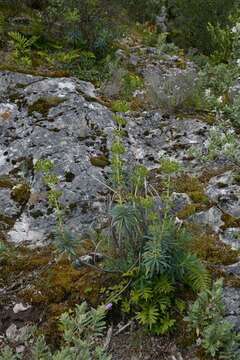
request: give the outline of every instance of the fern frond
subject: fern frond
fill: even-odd
[[[157,303],[162,313],[166,313],[165,312],[171,305],[171,298],[167,296],[163,296],[165,297],[158,297],[160,298],[156,299],[156,303]]]
[[[152,305],[145,306],[142,311],[138,312],[136,317],[140,324],[147,326],[151,329],[154,324],[156,324],[157,320],[158,320],[159,312],[156,305],[150,304]]]
[[[181,264],[183,265],[186,270],[186,275],[185,279],[188,284],[194,291],[198,292],[209,288],[211,279],[209,273],[201,262],[197,257],[193,255],[187,254],[184,259],[184,263]]]
[[[171,319],[168,317],[162,319],[161,320],[158,325],[154,325],[153,330],[154,333],[158,335],[163,335],[170,331],[173,327],[175,325],[176,321],[175,319]]]
[[[160,295],[161,294],[165,294],[165,295],[169,294],[174,291],[174,288],[170,280],[165,276],[161,276],[157,281],[154,287],[154,292],[156,296]]]
[[[33,36],[30,38],[29,39],[24,36],[24,35],[19,32],[9,32],[8,34],[10,38],[11,38],[14,45],[19,51],[23,51],[29,48],[36,42],[37,38],[36,36]]]

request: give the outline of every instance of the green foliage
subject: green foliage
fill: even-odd
[[[153,278],[154,276],[161,275],[167,276],[174,284],[179,282],[188,284],[193,290],[198,291],[208,287],[210,278],[208,273],[197,258],[197,257],[191,254],[187,250],[187,246],[191,239],[185,230],[179,229],[177,228],[172,219],[167,216],[163,220],[162,222],[156,221],[156,223],[150,226],[149,229],[148,240],[144,248],[143,255],[143,266],[147,278]]]
[[[202,291],[195,302],[191,307],[188,317],[186,319],[189,323],[190,330],[196,331],[196,334],[199,339],[198,341],[205,350],[208,355],[215,359],[227,359],[231,360],[238,359],[240,355],[239,344],[240,346],[240,336],[235,333],[233,324],[230,323],[224,319],[224,315],[225,309],[222,301],[223,291],[223,280],[219,278],[213,285],[212,289]]]
[[[18,32],[9,32],[9,34],[8,34],[11,39],[11,45],[13,48],[12,58],[17,64],[26,66],[30,66],[32,65],[31,54],[31,49],[32,45],[36,42],[37,38],[36,36],[33,36],[29,38],[26,37],[22,34]]]
[[[0,13],[0,42],[2,42],[4,38],[4,34],[6,25],[6,20],[4,15]]]
[[[122,112],[122,113],[126,112],[130,110],[128,102],[124,100],[116,100],[114,101],[113,101],[111,106],[113,111],[116,112]]]
[[[111,166],[112,170],[111,177],[114,187],[115,186],[118,188],[122,187],[124,182],[124,178],[123,167],[124,161],[122,158],[123,153],[124,155],[125,149],[120,139],[120,137],[118,137],[112,145],[111,149],[112,153],[111,162]]]
[[[109,213],[111,221],[106,234],[107,243],[104,248],[107,253],[107,260],[105,265],[123,273],[122,281],[110,290],[109,301],[121,304],[122,311],[135,317],[139,322],[150,331],[157,334],[164,334],[172,329],[176,321],[176,315],[184,313],[185,303],[175,295],[181,287],[188,287],[197,292],[207,288],[210,281],[209,274],[196,256],[189,251],[189,246],[192,240],[184,228],[179,228],[169,214],[169,191],[166,199],[162,199],[164,203],[164,208],[162,213],[156,210],[154,197],[148,195],[148,171],[143,165],[137,165],[128,171],[125,170],[125,164],[122,158],[124,154],[124,146],[121,137],[121,131],[126,121],[121,117],[116,115],[115,120],[118,126],[117,138],[112,147],[113,154],[112,173],[113,203]],[[170,182],[170,176],[179,170],[179,163],[168,161],[163,164],[163,168],[166,172]],[[108,259],[112,257],[112,262]]]
[[[220,124],[211,128],[210,130],[208,142],[206,148],[196,149],[198,148],[193,148],[189,149],[189,154],[196,157],[202,161],[207,161],[221,158],[225,158],[235,164],[239,164],[240,147],[237,135],[234,132],[229,126],[227,126],[225,122],[221,122]]]
[[[118,32],[120,22],[116,21],[121,13],[116,3],[113,5],[112,3],[108,4],[108,10],[111,16],[108,16],[102,1],[96,1],[82,0],[81,2],[74,0],[70,2],[65,0],[51,0],[45,11],[47,16],[46,26],[49,31],[49,36],[53,37],[57,37],[59,42],[63,40],[66,45],[81,48],[92,51],[98,56],[103,57],[108,52],[110,47]],[[50,21],[58,24],[58,27],[61,32],[56,33],[56,29],[52,27]]]
[[[43,177],[43,181],[45,185],[49,188],[48,195],[48,200],[51,206],[56,209],[60,217],[60,206],[59,199],[63,193],[55,187],[59,184],[60,180],[58,176],[53,172],[54,168],[54,166],[53,162],[47,159],[41,159],[36,162],[35,167],[34,167],[37,172],[42,172],[44,176]]]
[[[178,53],[179,49],[175,44],[167,41],[169,36],[169,34],[168,32],[164,32],[159,34],[158,35],[156,45],[157,48],[160,54],[160,56],[162,52],[173,55]]]
[[[230,64],[226,64],[222,63],[215,65],[207,64],[200,73],[200,80],[202,89],[205,90],[204,100],[207,107],[211,110],[217,112],[218,116],[228,124],[226,120],[230,120],[233,125],[237,128],[240,126],[239,120],[240,108],[240,101],[238,95],[234,100],[230,99],[229,94],[229,88],[234,85],[238,77],[239,69],[237,63],[236,65],[233,60]],[[210,142],[210,144],[216,143],[216,141],[226,144],[228,143],[222,138],[225,137],[225,140],[230,140],[230,144],[232,143],[232,139],[229,139],[229,136],[225,130],[220,138]],[[226,124],[222,129],[226,127]],[[208,148],[212,147],[212,145]]]
[[[178,161],[166,158],[162,158],[160,161],[160,170],[165,174],[169,174],[178,173],[182,170],[182,166],[181,165]]]
[[[99,340],[102,336],[105,329],[105,320],[106,308],[105,306],[101,306],[96,309],[92,309],[88,310],[87,304],[85,302],[80,305],[76,305],[75,312],[72,316],[68,313],[63,313],[60,318],[60,326],[63,332],[63,343],[60,350],[56,350],[53,354],[47,344],[43,336],[39,336],[34,342],[30,341],[29,346],[31,355],[31,359],[51,360],[77,360],[75,359],[87,360],[91,359],[98,360],[110,360],[111,358],[100,344]],[[23,360],[25,355],[15,354],[9,347],[5,347],[0,353],[0,360]]]
[[[55,209],[56,213],[57,221],[57,228],[54,233],[54,244],[58,251],[61,255],[66,253],[71,261],[76,257],[76,248],[81,244],[81,240],[67,230],[64,225],[63,220],[63,210],[60,201],[62,195],[62,191],[57,188],[61,179],[54,172],[54,163],[47,159],[41,159],[36,162],[34,169],[38,172],[42,173],[43,175],[42,179],[44,184],[48,189],[47,193],[48,201],[50,206]]]
[[[206,95],[208,101],[211,101],[217,103],[217,99],[221,96],[224,96],[228,90],[229,87],[237,76],[237,72],[235,68],[226,64],[220,63],[222,64],[215,65],[207,64],[200,73],[200,77],[201,85],[204,89],[209,89]]]
[[[139,278],[135,283],[131,292],[129,301],[131,306],[136,312],[136,318],[139,322],[141,324],[153,332],[159,335],[167,332],[171,330],[175,323],[174,315],[172,310],[174,305],[174,288],[170,280],[166,277],[162,276],[157,278],[153,281],[149,281],[143,278]]]
[[[8,249],[9,250],[6,244],[4,243],[2,242],[4,241],[0,241],[0,258],[8,253]]]
[[[148,20],[154,20],[155,16],[160,14],[161,9],[164,4],[165,4],[165,0],[148,0],[147,2],[144,0],[120,0],[120,4],[121,2],[128,10],[130,18],[131,17],[135,20],[139,21],[144,22]]]
[[[222,27],[229,23],[229,14],[234,11],[234,7],[237,2],[234,0],[197,0],[169,0],[167,3],[168,5],[170,21],[172,18],[171,27],[172,36],[180,47],[186,47],[184,48],[192,47],[197,48],[206,54],[210,54],[216,50],[216,46],[219,46],[219,41],[216,42],[212,37],[208,30],[209,23],[214,27],[218,26]]]
[[[131,73],[127,73],[123,78],[123,85],[122,94],[125,100],[130,100],[135,90],[140,89],[143,85],[143,81],[138,75]]]
[[[229,27],[223,28],[221,28],[219,24],[215,25],[209,24],[208,26],[208,30],[210,34],[212,42],[213,49],[214,49],[211,55],[211,57],[212,61],[216,64],[223,63],[227,63],[231,57],[233,45],[233,35]]]
[[[224,108],[224,112],[225,116],[229,119],[236,128],[240,128],[240,97],[236,97],[238,98],[231,104],[227,104]]]
[[[17,360],[21,359],[20,355],[16,354],[14,354],[13,350],[8,346],[7,346],[3,348],[0,353],[0,360]]]

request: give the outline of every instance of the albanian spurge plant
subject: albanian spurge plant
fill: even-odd
[[[47,194],[49,205],[56,211],[57,225],[55,231],[53,232],[54,238],[54,244],[61,255],[66,254],[72,262],[77,256],[76,252],[76,248],[81,244],[81,240],[78,238],[67,229],[64,224],[64,210],[61,204],[60,199],[62,195],[62,191],[57,188],[60,182],[60,178],[56,174],[54,171],[54,165],[52,161],[47,159],[41,159],[36,162],[35,167],[35,171],[43,174],[43,182],[47,189]]]
[[[189,251],[189,244],[192,240],[190,234],[183,228],[175,223],[175,219],[170,214],[169,186],[167,186],[167,193],[162,197],[163,205],[160,210],[157,204],[156,193],[148,183],[148,170],[142,165],[138,164],[133,168],[128,168],[125,164],[124,132],[125,120],[118,115],[115,119],[117,123],[116,139],[112,147],[112,181],[110,185],[113,189],[113,197],[110,212],[110,226],[107,233],[108,254],[112,260],[105,264],[123,272],[122,281],[112,288],[109,293],[109,301],[121,304],[121,308],[123,312],[133,316],[143,325],[151,331],[157,334],[163,334],[173,328],[176,321],[176,316],[183,313],[186,306],[181,297],[181,293],[185,287],[197,292],[208,288],[210,281],[209,274],[198,258]],[[172,171],[167,171],[166,175],[169,183]]]

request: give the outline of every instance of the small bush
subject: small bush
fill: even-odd
[[[233,0],[178,0],[169,0],[168,4],[170,24],[172,35],[178,45],[185,48],[192,47],[197,48],[206,54],[211,54],[216,48],[216,44],[211,36],[208,29],[209,23],[211,23],[214,27],[219,25],[223,26],[229,23],[229,14],[234,11],[234,7],[237,1]]]

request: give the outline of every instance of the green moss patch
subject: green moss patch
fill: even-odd
[[[12,188],[11,196],[13,200],[22,205],[23,205],[28,202],[31,193],[29,185],[25,183],[22,183],[17,185]]]
[[[98,167],[103,168],[109,165],[110,163],[108,159],[105,155],[100,155],[98,156],[92,156],[90,159],[91,164],[94,166]]]
[[[50,109],[60,104],[64,101],[64,99],[56,97],[50,97],[48,98],[42,98],[38,100],[31,105],[29,106],[28,111],[29,115],[32,115],[34,111],[35,112],[41,113],[42,115],[47,116]]]
[[[203,211],[207,209],[206,206],[205,206],[201,204],[188,204],[184,209],[180,211],[176,214],[179,219],[186,219],[197,212]]]
[[[207,196],[205,195],[204,190],[204,186],[201,181],[197,178],[196,177],[192,177],[186,174],[183,175],[178,177],[173,181],[173,187],[177,192],[184,193],[188,194],[191,199],[194,203],[201,203],[199,204],[209,205],[209,200]]]
[[[203,233],[201,228],[199,225],[187,224],[194,238],[192,249],[197,256],[208,264],[213,265],[229,265],[234,263],[238,261],[239,252],[231,249],[231,247],[225,244],[220,241],[218,235],[210,231],[206,231]]]

